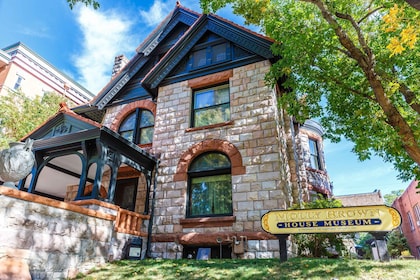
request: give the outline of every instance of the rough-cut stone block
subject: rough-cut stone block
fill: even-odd
[[[4,257],[0,258],[0,279],[3,280],[31,280],[32,278],[29,269],[29,267],[26,261],[22,259],[18,259],[9,257]]]

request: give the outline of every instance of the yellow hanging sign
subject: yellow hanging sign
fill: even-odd
[[[387,232],[401,225],[401,217],[399,213],[396,209],[383,205],[377,206],[342,207],[338,208],[312,209],[292,210],[272,210],[263,215],[261,219],[262,227],[266,232],[273,234],[317,233],[338,233],[361,232]]]

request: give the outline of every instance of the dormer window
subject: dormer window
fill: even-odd
[[[189,66],[190,70],[194,70],[201,67],[208,66],[227,61],[231,59],[231,51],[230,44],[226,42],[221,43],[218,39],[219,43],[211,42],[212,44],[207,43],[196,47],[192,52],[189,59],[190,61]]]

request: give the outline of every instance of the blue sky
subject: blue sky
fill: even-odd
[[[0,49],[20,41],[65,73],[95,94],[109,81],[115,55],[125,54],[130,59],[134,54],[135,49],[167,14],[175,7],[176,0],[162,1],[110,0],[99,0],[101,7],[97,11],[79,4],[71,11],[66,0],[0,0],[0,17],[2,21],[0,28]],[[397,175],[391,164],[385,163],[379,158],[374,158],[368,161],[360,162],[351,152],[352,144],[348,142],[343,142],[335,144],[326,141],[324,145],[327,168],[330,178],[334,185],[334,194],[339,195],[371,192],[378,188],[384,194],[389,193],[393,190],[405,189],[409,183],[397,180]],[[228,7],[217,14],[242,25],[243,20],[233,15]],[[198,0],[185,0],[180,3],[189,9],[200,12]]]

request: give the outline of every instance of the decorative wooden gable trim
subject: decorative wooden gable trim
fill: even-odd
[[[100,128],[101,124],[98,123],[80,116],[71,111],[60,110],[57,114],[49,119],[41,125],[36,129],[21,139],[22,141],[28,138],[35,139],[33,140],[44,139],[66,135],[85,130],[96,128]]]
[[[148,62],[154,59],[153,52],[171,33],[180,23],[190,26],[197,20],[199,14],[191,11],[180,6],[177,6],[174,10],[144,41],[136,50],[137,52],[136,56],[127,64],[121,72],[114,77],[110,82],[98,95],[98,97],[93,100],[92,104],[101,110],[111,103],[121,91],[139,71],[142,71],[145,66],[147,66]],[[155,98],[153,92],[148,91],[149,94],[152,93],[152,97]]]
[[[174,46],[146,76],[142,81],[143,86],[151,92],[155,92],[157,88],[171,72],[193,48],[205,33],[209,31],[232,43],[237,45],[249,52],[265,59],[273,59],[274,57],[270,49],[273,41],[267,37],[258,34],[246,29],[213,15],[202,15],[190,28],[190,29]]]
[[[136,50],[138,53],[142,53],[146,56],[150,54],[161,41],[181,22],[189,26],[193,25],[195,21],[199,18],[200,14],[180,6],[181,5],[177,5],[173,12],[166,17],[159,25],[142,43]]]

